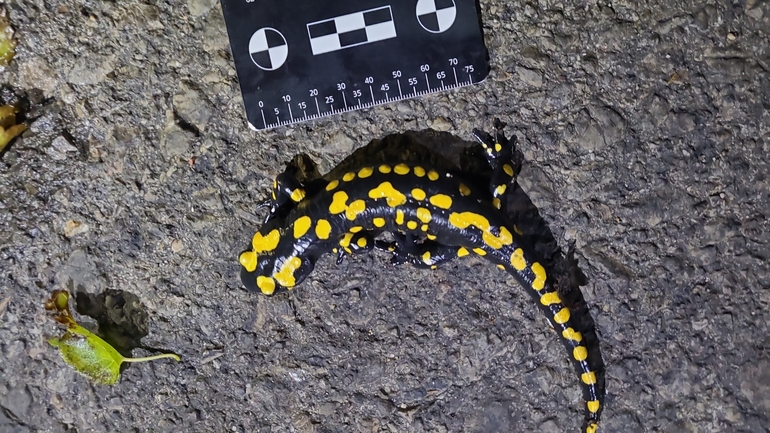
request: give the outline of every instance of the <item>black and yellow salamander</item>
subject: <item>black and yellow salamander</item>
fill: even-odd
[[[472,254],[481,256],[507,271],[532,295],[562,340],[579,375],[585,401],[584,433],[596,433],[605,398],[605,372],[596,338],[586,338],[589,332],[595,336],[592,319],[589,331],[581,327],[574,308],[570,308],[530,246],[506,213],[506,191],[514,185],[515,177],[513,160],[515,136],[508,140],[502,132],[503,124],[496,121],[494,136],[474,129],[492,173],[488,185],[481,186],[472,176],[462,177],[460,170],[447,169],[424,158],[418,161],[393,158],[330,173],[326,177],[300,183],[294,173],[288,169],[276,178],[271,196],[264,204],[271,209],[265,223],[253,237],[250,248],[239,255],[242,282],[249,289],[269,295],[282,288],[290,289],[299,284],[311,273],[318,258],[324,253],[336,251],[340,262],[347,254],[357,254],[376,249],[388,252],[396,264],[408,263],[421,268],[434,268],[447,261]],[[385,231],[391,233],[393,241],[376,240]]]

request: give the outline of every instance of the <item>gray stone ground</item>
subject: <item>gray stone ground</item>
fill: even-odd
[[[5,4],[20,41],[16,61],[1,74],[2,82],[40,102],[28,131],[3,154],[0,163],[0,431],[469,432],[522,431],[576,432],[582,417],[581,393],[562,347],[528,297],[507,277],[480,259],[468,259],[434,272],[390,267],[382,254],[358,257],[338,267],[327,256],[307,282],[292,293],[270,298],[240,290],[236,257],[262,219],[255,207],[289,156],[306,151],[327,170],[369,140],[407,129],[439,128],[467,138],[472,127],[487,127],[496,115],[516,128],[526,160],[520,182],[564,247],[573,241],[589,282],[583,289],[598,325],[608,372],[608,401],[600,432],[767,432],[770,425],[770,272],[770,186],[768,177],[770,142],[770,3],[766,1],[484,1],[481,6],[493,73],[482,85],[262,133],[247,128],[220,7],[215,0],[181,2],[16,0]],[[59,331],[41,305],[50,290],[72,286],[93,295],[114,288],[138,295],[150,318],[146,345],[181,353],[183,362],[164,361],[127,368],[116,387],[94,386],[73,372],[45,342]]]

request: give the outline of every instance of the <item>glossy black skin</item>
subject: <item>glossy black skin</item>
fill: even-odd
[[[259,290],[257,276],[276,278],[276,289],[293,287],[300,283],[311,273],[318,258],[327,252],[338,251],[338,263],[348,254],[365,253],[375,248],[390,253],[394,264],[409,263],[419,268],[433,268],[474,250],[510,273],[534,296],[545,315],[561,336],[565,329],[572,330],[573,320],[561,321],[566,307],[558,297],[559,303],[544,306],[540,298],[557,295],[551,278],[546,278],[543,288],[532,289],[537,286],[535,267],[540,266],[530,247],[515,233],[516,227],[505,212],[505,195],[499,186],[514,187],[515,175],[510,169],[515,141],[507,141],[498,128],[494,137],[479,131],[473,132],[485,148],[485,155],[494,172],[487,191],[451,172],[420,164],[426,174],[417,177],[414,163],[408,163],[408,174],[397,174],[392,170],[401,161],[379,161],[371,166],[371,174],[362,178],[359,174],[348,179],[320,179],[303,186],[291,174],[283,173],[277,178],[272,199],[265,204],[272,210],[258,233],[267,235],[277,228],[281,238],[273,250],[257,252],[257,264],[254,270],[241,269],[241,279],[249,290]],[[579,376],[587,374],[595,375],[595,384],[581,383],[586,401],[598,402],[598,410],[586,410],[583,432],[594,433],[603,408],[605,391],[604,368],[598,346],[587,348],[591,356],[581,361],[573,354],[577,346],[585,347],[585,341],[580,343],[561,337]],[[361,199],[366,207],[351,220],[344,211],[335,215],[331,211],[334,195],[342,190],[347,195],[346,206]],[[372,199],[369,194],[384,183],[388,181],[397,194],[404,194],[405,202],[391,207],[384,198]],[[482,216],[489,223],[486,237],[478,226],[457,227],[456,216],[467,212]],[[330,228],[328,239],[322,239],[312,230],[320,218],[328,221]],[[313,226],[298,238],[294,235],[297,223],[302,217],[309,217]],[[452,199],[449,208],[431,205],[429,198],[439,194]],[[524,269],[515,269],[511,257],[517,249],[523,251]],[[299,266],[279,278],[281,268],[291,258],[300,262]],[[505,238],[505,231],[511,235],[510,243],[503,245],[490,244],[490,236]],[[429,211],[431,218],[426,225],[417,216],[417,208]],[[374,239],[384,232],[390,232],[395,241],[385,242]],[[424,191],[426,197],[421,200],[409,194],[415,187]],[[391,168],[390,172],[384,174],[377,169],[381,163]],[[294,194],[295,201],[289,198],[300,187],[304,194]],[[417,227],[408,227],[407,221],[417,221]],[[380,218],[385,222],[380,226],[375,226],[374,221]],[[337,185],[328,192],[326,186],[337,181]],[[293,278],[292,284],[282,284],[287,277]],[[396,214],[403,211],[402,221]],[[463,195],[461,185],[467,187]],[[434,169],[432,179],[428,174]]]

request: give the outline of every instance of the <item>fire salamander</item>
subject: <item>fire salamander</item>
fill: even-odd
[[[510,273],[534,298],[562,340],[578,373],[585,400],[585,418],[582,433],[596,433],[605,398],[604,367],[597,344],[587,344],[587,333],[580,331],[575,311],[564,303],[551,278],[506,213],[506,191],[514,185],[515,177],[513,160],[515,136],[509,140],[501,133],[504,125],[498,120],[494,136],[474,129],[492,171],[490,185],[483,188],[459,175],[459,170],[448,170],[427,164],[394,160],[360,165],[344,173],[301,184],[288,169],[276,178],[270,199],[263,204],[271,208],[265,223],[253,237],[250,249],[240,254],[241,278],[246,288],[269,295],[282,288],[290,289],[299,284],[311,273],[318,258],[324,253],[336,251],[339,263],[346,255],[363,253],[375,249],[389,252],[396,264],[409,263],[419,268],[434,268],[452,259],[476,253]],[[384,231],[391,233],[393,241],[376,240]]]

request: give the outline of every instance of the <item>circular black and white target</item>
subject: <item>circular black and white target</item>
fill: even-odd
[[[249,48],[250,56],[255,65],[264,70],[272,71],[277,69],[285,63],[288,55],[288,45],[284,36],[278,30],[268,27],[257,30],[251,37],[249,43]]]
[[[434,33],[441,33],[449,29],[454,23],[456,16],[456,6],[454,0],[418,0],[416,8],[417,19],[422,27],[429,32]]]

